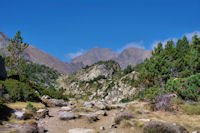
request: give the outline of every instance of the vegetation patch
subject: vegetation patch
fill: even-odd
[[[37,109],[45,108],[45,105],[39,102],[38,103],[34,102],[17,102],[13,103],[8,103],[5,105],[14,110],[19,110],[23,108],[26,108],[29,103],[30,106],[30,104],[36,108]]]
[[[192,104],[186,104],[184,105],[183,106],[183,110],[186,114],[191,115],[200,115],[200,104],[190,105]]]

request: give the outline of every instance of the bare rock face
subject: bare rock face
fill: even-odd
[[[92,80],[99,77],[100,76],[104,76],[106,78],[111,77],[114,73],[115,70],[113,68],[109,69],[108,70],[105,64],[101,64],[99,65],[95,65],[92,67],[90,67],[92,68],[86,71],[88,72],[82,72],[82,74],[80,73],[78,78],[83,81],[87,81]]]
[[[8,44],[9,46],[10,40],[4,33],[0,31],[0,55],[9,55],[9,53],[7,49]]]
[[[120,53],[117,57],[118,58],[113,59],[116,61],[120,64],[121,68],[124,69],[129,65],[130,65],[134,66],[144,61],[145,59],[150,57],[151,55],[151,51],[140,48],[129,48],[127,49],[126,49]]]
[[[168,124],[160,122],[149,122],[149,123],[145,125],[143,133],[189,133],[184,127],[171,124]]]
[[[5,79],[7,77],[7,73],[5,67],[4,61],[2,57],[0,55],[0,80]]]

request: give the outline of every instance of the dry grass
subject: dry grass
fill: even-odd
[[[183,126],[190,131],[199,130],[200,132],[200,119],[199,115],[196,115],[200,112],[195,108],[198,108],[199,109],[200,107],[195,107],[191,105],[189,106],[187,110],[191,113],[192,112],[196,112],[191,114],[195,114],[194,115],[190,115],[183,110],[183,112],[179,111],[175,113],[173,112],[158,111],[154,112],[150,111],[147,107],[147,103],[145,102],[138,102],[133,106],[138,110],[142,110],[147,113],[145,114],[147,115],[135,115],[135,120],[142,119],[150,119],[152,121],[158,121],[168,123],[175,123],[179,125]],[[176,103],[182,104],[182,101],[178,100],[177,99]],[[180,105],[184,107],[185,103],[184,105]]]
[[[18,102],[14,103],[10,103],[6,104],[9,108],[16,110],[18,110],[26,107],[28,103],[30,103],[37,109],[45,108],[45,105],[41,103],[29,102]]]
[[[36,122],[36,120],[35,119],[21,120],[20,121],[16,119],[11,119],[7,122],[17,124],[31,124]]]
[[[181,105],[185,103],[185,101],[184,101],[180,98],[173,98],[172,101],[173,104],[177,105]]]
[[[186,114],[191,115],[200,115],[200,104],[192,105],[188,104],[184,104],[186,105],[183,105],[183,110]]]
[[[73,109],[73,112],[85,112],[83,113],[93,112],[91,109],[83,107],[81,107]]]
[[[77,108],[78,107],[83,107],[83,105],[85,101],[83,100],[80,100],[76,101]]]
[[[128,105],[128,110],[131,111],[136,111],[136,107],[133,105]]]
[[[120,123],[120,126],[123,128],[130,128],[134,126],[134,123],[130,121],[126,120],[122,120]]]

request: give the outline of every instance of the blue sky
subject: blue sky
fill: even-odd
[[[21,30],[24,41],[42,50],[51,54],[64,61],[68,61],[72,58],[83,53],[88,50],[96,46],[104,48],[110,48],[117,52],[123,51],[122,49],[133,46],[138,47],[142,47],[146,49],[151,49],[159,39],[164,42],[168,39],[172,38],[176,39],[181,37],[186,33],[189,37],[194,32],[200,31],[200,0],[0,0],[0,31],[2,31],[10,37],[14,36],[17,30]]]

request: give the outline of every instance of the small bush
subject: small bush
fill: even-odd
[[[156,87],[153,87],[146,89],[145,93],[147,98],[152,99],[154,99],[157,95],[161,93],[161,89]]]
[[[125,98],[119,101],[122,103],[127,103],[133,101],[133,98],[132,98],[126,97],[128,98]]]
[[[183,107],[183,111],[189,115],[200,115],[200,104],[193,105],[187,104],[186,103]]]
[[[177,105],[181,105],[185,103],[185,101],[184,101],[180,98],[173,98],[172,101],[173,104]]]
[[[25,108],[26,109],[30,111],[31,112],[36,112],[38,110],[30,103],[28,103]]]
[[[131,128],[133,125],[131,121],[123,120],[120,122],[120,126],[124,128]]]
[[[124,113],[116,114],[115,120],[114,118],[114,122],[117,124],[121,124],[119,123],[123,120],[127,120],[133,118],[133,117],[132,113],[122,112]]]

